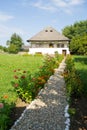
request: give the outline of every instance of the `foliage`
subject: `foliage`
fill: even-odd
[[[7,130],[8,126],[7,128],[8,124],[12,123],[11,122],[11,120],[9,116],[10,116],[11,110],[13,108],[14,104],[13,103],[9,104],[8,101],[8,95],[4,95],[4,96],[0,98],[0,118],[1,116],[0,121],[0,130]]]
[[[46,55],[44,60],[43,64],[37,72],[32,75],[30,72],[22,71],[23,72],[15,70],[16,75],[15,73],[14,78],[15,78],[13,82],[12,80],[12,84],[16,91],[19,97],[23,100],[27,102],[29,102],[35,98],[40,90],[41,89],[45,86],[44,85],[49,77],[54,73],[54,68],[58,67],[59,63],[57,58],[56,57],[52,57],[48,55]]]
[[[87,55],[87,34],[85,34],[81,36],[77,36],[73,38],[70,44],[70,46],[71,52],[82,55],[85,55],[83,54]]]
[[[83,93],[83,96],[87,96],[87,80],[86,82],[87,76],[87,56],[73,56],[73,59],[75,64],[75,68],[76,70],[79,74],[81,80],[83,84],[83,91],[82,89]]]
[[[73,25],[67,26],[62,30],[63,34],[69,38],[70,39],[71,39],[76,36],[80,36],[85,34],[86,32],[87,34],[87,20],[85,20],[83,21],[75,22]]]
[[[76,113],[76,109],[74,108],[70,108],[69,107],[68,112],[70,115],[70,116],[74,116]]]
[[[83,86],[80,78],[79,73],[78,74],[75,68],[74,62],[71,57],[72,56],[68,56],[66,60],[66,66],[64,74],[65,79],[66,83],[67,95],[70,97],[74,96],[77,97],[82,95],[83,91]]]
[[[0,46],[0,50],[6,52],[9,50],[5,47],[1,45]]]
[[[76,54],[87,54],[87,20],[83,21],[77,22],[70,26],[67,26],[62,30],[64,35],[66,36],[71,40],[70,45],[70,49],[71,53]]]
[[[24,44],[22,38],[18,35],[15,33],[13,34],[12,35],[10,39],[10,40],[7,41],[8,49],[9,53],[16,53],[20,51],[23,44]]]
[[[17,54],[16,53],[18,52],[18,48],[15,44],[11,44],[8,48],[8,52],[11,53]]]

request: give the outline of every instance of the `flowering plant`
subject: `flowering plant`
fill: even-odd
[[[37,95],[40,90],[41,89],[43,88],[45,83],[46,83],[48,79],[54,72],[54,68],[58,67],[59,62],[58,61],[58,55],[57,57],[53,56],[46,55],[45,59],[44,60],[43,64],[36,73],[32,74],[29,72],[25,71],[18,69],[20,70],[14,70],[15,75],[14,76],[14,80],[11,82],[17,93],[20,98],[26,102],[31,102],[31,100],[33,100]]]
[[[7,128],[7,124],[11,122],[10,117],[11,108],[13,107],[13,104],[8,104],[8,95],[3,95],[5,96],[1,97],[0,102],[0,118],[1,116],[0,121],[0,130],[6,130]]]

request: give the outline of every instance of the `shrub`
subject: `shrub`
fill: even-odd
[[[66,60],[66,67],[64,73],[65,80],[66,82],[67,94],[69,97],[73,96],[77,96],[75,97],[80,96],[81,96],[83,91],[82,90],[83,86],[81,81],[80,78],[79,74],[77,74],[77,72],[75,68],[74,62],[71,57],[72,56],[68,56]]]
[[[11,122],[10,116],[11,110],[14,105],[13,103],[9,104],[8,101],[8,96],[7,95],[3,95],[5,96],[1,97],[0,102],[0,130],[7,130],[8,123],[9,125]]]

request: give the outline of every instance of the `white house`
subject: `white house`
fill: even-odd
[[[69,50],[69,39],[60,33],[55,30],[55,29],[51,27],[48,27],[44,29],[38,33],[34,36],[32,37],[28,40],[26,41],[30,43],[29,54],[41,53],[44,54],[54,54],[56,52],[60,53],[58,54],[63,54],[65,55],[70,53]]]

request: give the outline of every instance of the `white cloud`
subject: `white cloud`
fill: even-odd
[[[13,16],[0,12],[0,22],[5,22],[9,20],[14,19],[14,16]]]
[[[63,12],[68,14],[72,14],[73,11],[75,11],[75,8],[73,7],[77,6],[78,8],[78,6],[83,4],[87,1],[85,0],[34,0],[36,1],[28,0],[21,0],[23,5],[26,6],[31,6],[44,10],[52,12]]]
[[[36,7],[40,9],[52,11],[55,11],[56,8],[54,7],[49,3],[46,3],[46,4],[42,1],[40,0],[35,3],[32,3],[32,6]]]
[[[84,3],[86,1],[84,0],[47,0],[50,2],[46,3],[45,0],[37,0],[37,2],[35,2],[32,4],[33,6],[38,8],[41,9],[51,11],[60,11],[60,10],[66,13],[71,14],[72,12],[72,8],[74,8],[74,6],[78,6]]]
[[[63,7],[73,6],[82,4],[86,1],[84,0],[51,0],[56,6]]]
[[[84,0],[71,0],[69,4],[72,5],[79,5],[84,3],[86,1]]]

